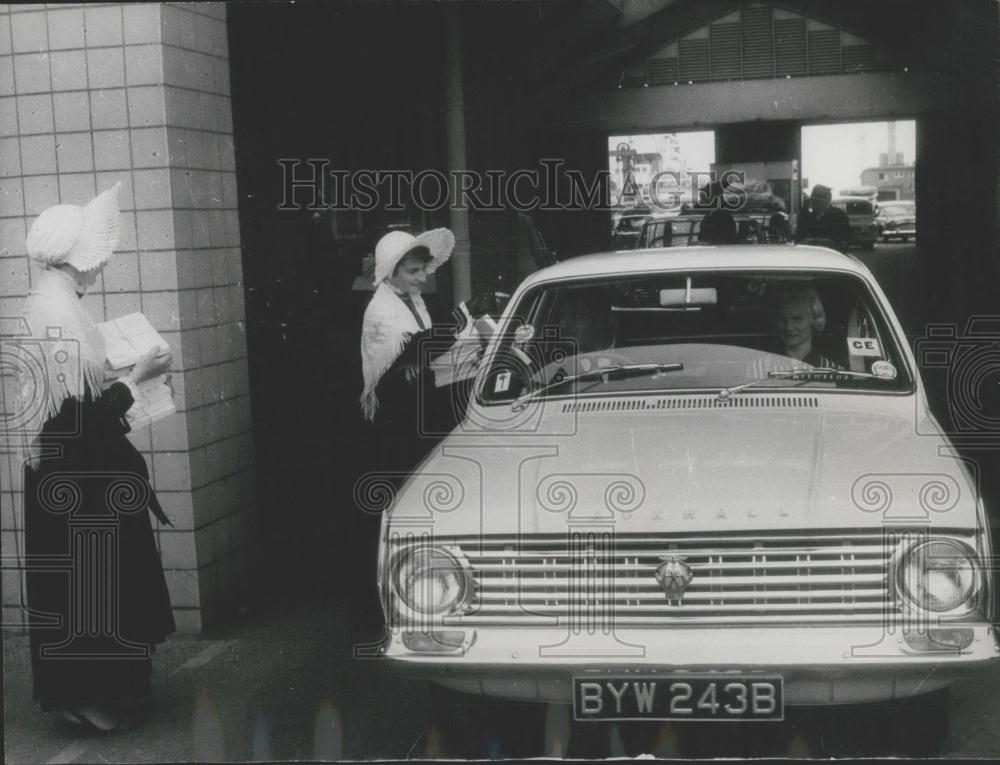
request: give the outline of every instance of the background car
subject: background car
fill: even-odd
[[[875,219],[878,230],[883,242],[888,242],[892,239],[899,238],[903,243],[916,238],[916,224],[915,203],[911,201],[885,201],[880,204]]]
[[[646,249],[664,247],[683,247],[699,243],[702,222],[708,213],[688,211],[680,215],[664,214],[647,216],[639,235],[634,249]],[[771,244],[788,242],[792,239],[791,226],[788,217],[784,212],[747,212],[739,211],[732,215],[737,227],[737,239],[740,244]]]
[[[850,246],[867,250],[872,249],[878,235],[878,231],[875,221],[875,208],[871,200],[863,197],[842,196],[833,199],[831,204],[845,211],[849,219],[851,230],[851,239]]]
[[[650,211],[633,208],[622,212],[621,216],[613,223],[612,236],[612,247],[617,250],[634,249],[643,225],[649,216]]]

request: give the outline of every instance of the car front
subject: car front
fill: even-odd
[[[877,218],[880,234],[885,242],[896,237],[905,241],[916,236],[916,221],[915,208],[912,203],[900,203],[886,202],[880,206]]]
[[[483,361],[465,422],[412,474],[383,521],[379,584],[390,628],[382,653],[405,670],[460,691],[509,699],[572,702],[577,718],[780,719],[786,706],[903,699],[944,687],[995,659],[998,649],[990,618],[989,536],[975,482],[963,462],[946,455],[947,440],[933,424],[905,337],[871,274],[853,259],[815,247],[730,247],[649,251],[575,259],[530,276],[513,298]]]

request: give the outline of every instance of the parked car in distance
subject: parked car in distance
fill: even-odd
[[[975,480],[930,412],[915,360],[900,323],[871,272],[855,258],[820,247],[772,245],[646,249],[582,256],[534,273],[517,288],[484,354],[464,420],[403,484],[382,520],[378,578],[388,628],[380,653],[403,672],[478,698],[571,704],[575,720],[778,720],[793,706],[879,703],[891,708],[886,736],[895,752],[935,751],[947,733],[948,687],[957,679],[990,671],[1000,651],[992,620],[991,545],[986,511]],[[799,362],[789,349],[800,349],[806,333],[812,350]]]
[[[649,210],[645,212],[624,211],[614,223],[612,231],[612,247],[616,250],[622,250],[634,248],[644,223],[649,216]]]
[[[843,210],[848,215],[851,231],[850,247],[868,250],[872,249],[878,236],[878,231],[875,221],[875,204],[869,199],[864,197],[848,196],[842,196],[833,199],[831,204]]]
[[[875,219],[879,234],[884,242],[897,238],[904,242],[916,237],[916,224],[915,203],[911,201],[885,201],[880,204]]]
[[[646,249],[664,247],[682,247],[698,244],[700,239],[702,222],[708,213],[698,212],[688,212],[679,215],[663,214],[648,216],[639,234],[634,249]],[[752,213],[738,212],[733,214],[737,229],[738,244],[749,244],[784,243],[791,241],[791,226],[787,216],[784,212],[765,213],[761,212]]]

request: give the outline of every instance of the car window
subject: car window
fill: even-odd
[[[858,276],[830,272],[740,273],[693,271],[601,279],[539,286],[525,294],[514,308],[512,320],[500,328],[501,341],[480,379],[477,394],[483,403],[503,402],[583,372],[588,373],[581,381],[554,385],[540,395],[553,396],[665,390],[715,390],[759,381],[761,388],[819,389],[839,392],[891,393],[912,390],[912,378],[899,342],[875,296]],[[595,379],[591,370],[629,365],[650,366],[650,375],[637,370]],[[817,369],[832,368],[831,374],[781,377],[790,371]],[[665,365],[661,373],[651,366]]]
[[[835,201],[834,205],[844,210],[849,215],[869,215],[873,214],[873,207],[869,201]]]
[[[885,204],[880,207],[880,212],[884,215],[903,215],[912,214],[914,209],[912,206],[906,205],[895,205]]]
[[[617,228],[618,231],[638,231],[642,226],[646,219],[641,216],[627,216],[621,218],[618,223]]]

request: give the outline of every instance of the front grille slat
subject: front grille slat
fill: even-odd
[[[882,615],[878,613],[847,613],[841,612],[800,614],[796,613],[754,614],[727,614],[723,620],[716,614],[709,615],[661,614],[658,609],[649,608],[647,612],[639,615],[614,614],[614,626],[645,627],[684,627],[721,624],[760,625],[782,624],[787,626],[825,624],[876,624]],[[447,617],[444,622],[449,626],[553,626],[570,622],[564,614],[531,613],[526,610],[514,610],[486,615],[471,614],[461,617]]]
[[[596,590],[595,593],[617,596],[615,600],[652,602],[658,605],[664,603],[663,593],[655,587],[636,590]],[[521,588],[517,591],[520,595],[519,602],[523,604],[553,601],[552,594],[542,590]],[[686,605],[717,601],[720,593],[708,591],[689,591],[685,593],[682,603]],[[853,598],[858,601],[873,598],[884,598],[888,592],[883,585],[875,587],[851,590]],[[799,590],[768,590],[767,594],[768,600],[801,600],[803,593]],[[809,596],[812,601],[839,599],[843,597],[843,590],[809,590]],[[728,601],[737,601],[759,599],[761,593],[752,591],[733,591],[725,594]],[[480,595],[478,600],[482,603],[508,602],[512,599],[510,593],[502,594],[486,593]],[[563,594],[563,600],[578,600],[579,596]]]
[[[710,584],[717,587],[736,586],[779,585],[792,585],[801,583],[805,577],[793,575],[767,575],[766,577],[748,575],[744,576],[712,576]],[[886,578],[882,572],[875,573],[846,575],[835,574],[813,575],[808,575],[808,582],[816,584],[845,584],[849,582],[881,583]],[[496,580],[484,577],[479,580],[485,584]],[[651,578],[655,566],[651,566],[646,569]],[[563,576],[563,582],[568,581],[570,576]],[[525,577],[520,577],[517,581],[524,583]],[[688,589],[695,588],[693,583]],[[511,581],[503,579],[504,583]]]
[[[688,562],[697,577],[699,570],[717,572],[752,569],[762,571],[787,570],[796,570],[804,568],[803,563],[792,561],[754,562],[726,562],[704,563],[689,560]],[[523,575],[539,572],[550,574],[568,572],[574,564],[568,561],[540,564],[524,564],[518,567],[518,573]],[[651,561],[646,563],[622,563],[615,565],[615,570],[620,573],[649,571],[651,565],[654,569],[659,561]],[[840,570],[846,568],[842,559],[828,561],[812,561],[807,565],[810,571],[818,569],[831,569]],[[886,559],[855,560],[849,568],[869,568],[884,569]],[[501,571],[506,573],[509,568],[502,563],[480,563],[476,565],[478,570],[484,573]],[[615,561],[616,557],[592,557],[587,560],[607,563]]]
[[[703,607],[686,603],[679,605],[664,604],[634,605],[616,604],[613,610],[614,616],[635,612],[653,612],[683,615],[713,614],[717,609],[709,604]],[[540,602],[522,602],[521,607],[528,612],[534,611],[558,613],[565,609]],[[880,614],[885,607],[881,601],[872,602],[864,601],[856,604],[852,610],[855,612],[866,611]],[[727,611],[731,613],[750,612],[759,611],[762,607],[754,603],[727,604]],[[793,603],[767,604],[767,611],[801,612],[801,605]],[[816,605],[817,610],[839,611],[838,603],[820,603]],[[478,609],[487,614],[492,610],[511,611],[510,606],[504,605],[498,608],[484,604]],[[577,605],[588,602],[578,598],[572,598],[567,601],[563,601],[561,605],[568,603]]]

